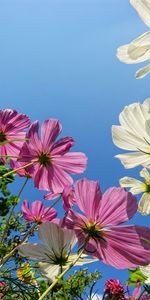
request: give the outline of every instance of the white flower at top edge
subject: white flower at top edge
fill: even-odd
[[[120,126],[112,125],[112,138],[115,145],[122,149],[132,151],[131,153],[120,154],[115,157],[120,159],[125,168],[132,168],[141,165],[144,167],[150,167],[150,99],[146,99],[143,104],[139,103],[134,103],[127,106],[123,109],[119,116]]]
[[[77,254],[70,254],[71,250],[75,245],[77,243],[77,239],[75,235],[73,230],[68,229],[64,228],[61,228],[56,224],[49,222],[47,222],[40,225],[38,232],[39,237],[42,242],[38,244],[36,243],[25,243],[17,248],[20,255],[29,259],[39,262],[39,269],[42,274],[46,277],[52,281],[71,263],[77,258]],[[82,256],[75,265],[81,265],[97,261],[94,259],[87,258],[87,255],[82,255]]]
[[[146,32],[135,39],[130,43],[122,46],[117,49],[117,56],[119,60],[127,64],[133,64],[140,63],[145,61],[150,60],[150,31]],[[131,5],[134,7],[138,14],[144,22],[146,25],[150,27],[150,0],[130,0]],[[142,78],[147,75],[150,71],[150,63],[142,68],[139,69],[136,73],[136,78],[138,79]]]
[[[140,214],[146,215],[150,214],[150,175],[147,169],[145,168],[141,170],[140,175],[142,177],[145,179],[145,182],[143,182],[134,178],[128,177],[124,177],[120,179],[120,185],[125,188],[130,188],[130,192],[135,195],[138,194],[142,193],[142,196],[140,200],[138,206],[138,210],[142,213]]]

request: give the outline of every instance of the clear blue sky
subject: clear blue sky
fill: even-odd
[[[142,22],[130,5],[128,0],[26,0],[0,0],[0,108],[13,108],[30,116],[33,121],[37,119],[41,122],[48,118],[58,118],[63,126],[63,135],[73,136],[76,141],[75,150],[86,152],[88,159],[88,166],[84,176],[94,180],[99,180],[103,191],[113,185],[118,186],[118,179],[128,175],[137,177],[139,169],[125,170],[121,164],[114,156],[121,152],[112,144],[111,133],[111,124],[118,124],[118,116],[124,106],[136,101],[141,101],[150,96],[149,88],[150,76],[138,81],[133,76],[138,66],[126,65],[119,62],[116,57],[116,51],[117,47],[128,42],[148,29]],[[97,268],[104,274],[101,284],[110,277],[119,278],[123,280],[127,279],[127,272],[116,270],[99,263],[90,267],[90,271]],[[23,197],[31,200],[40,199],[40,192],[32,190],[32,183],[24,192]],[[138,214],[134,219],[139,224],[149,225],[149,217],[142,217]]]

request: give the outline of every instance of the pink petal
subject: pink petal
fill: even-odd
[[[70,150],[70,148],[74,145],[74,141],[73,138],[70,137],[66,137],[61,139],[53,145],[51,149],[51,154],[52,156],[57,155],[63,155]]]
[[[34,221],[34,218],[30,210],[29,209],[29,204],[27,200],[24,200],[22,206],[23,216],[26,220],[30,221]]]
[[[88,218],[94,220],[92,221],[97,220],[99,212],[99,207],[101,199],[101,195],[102,196],[98,182],[94,181],[92,181],[85,179],[81,179],[83,180],[78,180],[75,184],[75,197],[78,207],[79,205],[80,210],[84,212],[87,217]]]
[[[73,181],[73,179],[66,173],[55,165],[53,165],[52,168],[49,168],[49,184],[50,189],[49,190],[53,191],[55,193],[62,193],[65,186],[68,185],[72,185]]]
[[[64,202],[63,204],[64,210],[68,211],[73,205],[75,203],[74,192],[74,191],[71,185],[67,185],[64,189],[62,195],[63,200]]]
[[[49,193],[45,195],[44,194],[44,199],[47,200],[53,200],[57,198],[62,194],[58,193],[53,193],[51,192]]]
[[[43,216],[44,215],[42,218],[42,222],[50,221],[54,219],[57,215],[57,213],[55,209],[53,208],[46,208],[45,207],[44,212]]]
[[[34,177],[34,183],[35,187],[36,187],[41,190],[45,190],[49,191],[50,189],[50,185],[49,181],[51,180],[49,176],[49,169],[46,169],[48,168],[42,165],[36,164],[36,169],[37,169],[36,173]]]
[[[31,126],[27,134],[27,138],[30,140],[26,143],[29,145],[30,149],[30,150],[40,152],[42,151],[42,146],[41,142],[39,138],[38,132],[39,128],[39,124],[38,121],[35,121]]]
[[[35,219],[39,219],[40,220],[42,215],[44,214],[44,206],[42,202],[37,200],[36,202],[35,200],[32,204],[32,210],[31,208],[32,214],[35,218]]]
[[[145,227],[135,226],[122,226],[118,227],[112,227],[110,230],[106,231],[106,236],[104,235],[103,237],[105,241],[101,240],[95,244],[95,251],[94,256],[100,257],[104,263],[105,263],[120,269],[134,268],[140,265],[147,265],[150,261],[150,244],[146,244],[142,239],[142,237],[147,237],[148,235],[150,240],[150,229]]]
[[[55,119],[49,119],[44,122],[41,127],[41,139],[44,151],[46,151],[50,150],[51,147],[57,137],[61,131],[62,129],[62,127],[59,121]]]
[[[52,157],[53,162],[60,168],[72,174],[79,174],[83,173],[86,168],[87,158],[84,153],[76,152],[71,152],[73,153],[69,153],[62,155],[64,156],[58,156],[56,155]]]
[[[116,225],[124,222],[128,220],[136,213],[137,209],[137,204],[136,199],[131,193],[127,192],[122,188],[117,188],[113,187],[111,188],[110,188],[103,194],[102,199],[100,205],[99,214],[99,218],[102,225]]]
[[[133,292],[133,295],[132,295],[136,300],[140,295],[141,291],[141,287],[139,283],[138,283],[136,287]]]

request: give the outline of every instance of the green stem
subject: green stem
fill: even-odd
[[[10,175],[14,173],[16,173],[16,171],[18,171],[28,167],[34,164],[34,162],[31,162],[23,166],[17,168],[7,173],[2,176],[0,176],[0,180],[1,179]]]
[[[68,266],[62,273],[58,276],[57,277],[53,282],[39,298],[38,300],[43,300],[44,298],[52,289],[65,274],[74,266],[81,256],[83,254],[85,246],[88,240],[87,239],[84,245],[79,252],[79,253],[74,261],[70,264]]]
[[[6,226],[2,236],[1,243],[2,243],[5,238],[6,235],[8,230],[9,222],[11,218],[13,212],[15,208],[18,203],[18,199],[19,199],[22,192],[27,183],[28,179],[27,177],[26,179],[16,198],[16,200],[10,211],[10,213],[6,223]]]

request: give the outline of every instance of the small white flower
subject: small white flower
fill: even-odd
[[[68,229],[64,228],[61,228],[56,224],[49,222],[45,223],[41,224],[39,228],[38,233],[40,240],[44,243],[38,244],[36,243],[32,244],[26,243],[18,247],[19,254],[24,257],[39,262],[39,268],[42,274],[46,277],[52,281],[72,262],[74,261],[78,254],[70,254],[71,250],[75,245],[77,243],[77,239],[73,230]],[[82,255],[82,256],[75,265],[81,265],[97,261],[94,259],[89,259],[87,255]]]
[[[142,177],[145,179],[145,182],[143,182],[134,178],[128,177],[124,177],[119,180],[121,186],[126,188],[130,188],[130,192],[133,194],[138,194],[143,193],[138,205],[138,210],[142,213],[140,214],[146,215],[150,214],[150,175],[147,169],[145,168],[141,170],[140,175]]]
[[[135,39],[130,43],[122,46],[117,49],[117,56],[119,60],[127,64],[133,64],[140,63],[145,61],[150,60],[150,31],[146,32]],[[130,0],[130,2],[146,25],[150,27],[150,0]],[[136,77],[137,79],[142,78],[150,72],[150,64],[149,64],[139,69],[136,73]]]
[[[120,148],[127,150],[132,151],[131,153],[120,154],[115,157],[120,159],[125,168],[132,168],[141,165],[145,167],[150,167],[150,99],[146,99],[143,104],[138,103],[134,103],[130,105],[125,107],[119,116],[120,126],[112,125],[112,137],[114,144]]]
[[[140,266],[140,269],[144,276],[145,275],[147,278],[145,281],[145,285],[146,284],[150,285],[150,264],[146,266]]]

